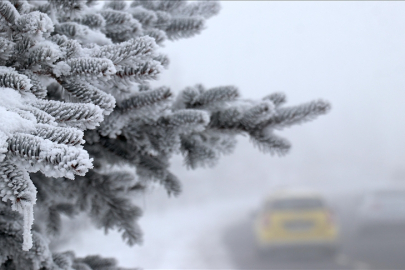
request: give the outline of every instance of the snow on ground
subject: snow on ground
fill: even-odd
[[[144,242],[143,246],[128,247],[122,241],[118,232],[111,232],[106,236],[102,230],[87,229],[75,234],[63,248],[58,250],[74,250],[77,256],[83,256],[97,254],[107,257],[116,257],[121,267],[140,267],[144,269],[230,269],[234,268],[222,241],[223,230],[232,223],[247,215],[256,203],[256,199],[247,199],[241,200],[229,199],[227,200],[216,200],[212,202],[187,205],[162,211],[145,211],[145,215],[140,220],[140,225],[144,231]]]

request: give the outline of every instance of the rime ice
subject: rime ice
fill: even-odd
[[[289,147],[288,142],[272,133],[274,129],[310,120],[328,111],[329,103],[319,101],[293,107],[283,107],[284,95],[277,93],[257,101],[242,99],[235,86],[221,86],[208,89],[198,85],[184,89],[176,99],[170,87],[151,88],[149,82],[157,79],[169,63],[169,58],[158,51],[164,41],[191,37],[203,31],[207,19],[218,13],[219,5],[214,1],[131,1],[106,1],[101,9],[92,8],[93,0],[39,1],[12,0],[0,2],[0,144],[0,240],[8,244],[0,247],[0,266],[5,263],[20,269],[97,269],[97,265],[118,270],[115,260],[92,256],[77,259],[72,252],[52,254],[48,246],[49,240],[60,232],[62,214],[71,217],[81,212],[88,214],[96,226],[105,230],[117,229],[126,243],[132,245],[142,242],[142,233],[136,222],[143,212],[133,203],[130,198],[157,184],[163,186],[169,194],[178,195],[181,191],[180,180],[169,170],[170,159],[175,152],[183,154],[186,165],[191,168],[215,164],[221,155],[232,153],[238,134],[247,134],[262,151],[273,153],[285,153]],[[31,231],[34,217],[34,204],[42,218],[35,221],[36,230]]]

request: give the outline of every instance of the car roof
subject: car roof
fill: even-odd
[[[317,199],[322,199],[323,197],[320,193],[312,190],[281,190],[274,192],[270,193],[267,197],[267,200],[291,199],[301,199],[299,198],[305,199],[303,198],[312,199],[310,198]]]

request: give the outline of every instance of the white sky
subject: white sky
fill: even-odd
[[[161,77],[157,84],[167,84],[177,91],[200,82],[209,87],[231,84],[237,86],[244,97],[257,99],[276,91],[286,92],[290,105],[321,98],[332,102],[332,110],[329,114],[309,123],[278,132],[290,140],[293,146],[291,153],[284,158],[270,157],[260,153],[243,139],[235,154],[222,160],[214,170],[201,170],[183,173],[187,178],[226,177],[240,178],[265,179],[271,182],[278,181],[282,183],[316,181],[353,182],[387,181],[400,171],[404,172],[405,149],[404,136],[405,110],[404,106],[405,96],[405,31],[404,2],[323,2],[315,1],[309,2],[289,1],[285,2],[265,1],[223,1],[221,13],[208,21],[207,28],[201,35],[188,39],[167,43],[165,49],[171,60],[171,66]],[[176,171],[181,169],[175,165]]]

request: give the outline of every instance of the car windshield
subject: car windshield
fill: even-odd
[[[271,202],[267,205],[267,208],[274,210],[306,210],[320,208],[324,207],[324,203],[320,199],[312,198],[296,198],[292,199],[278,199]]]

